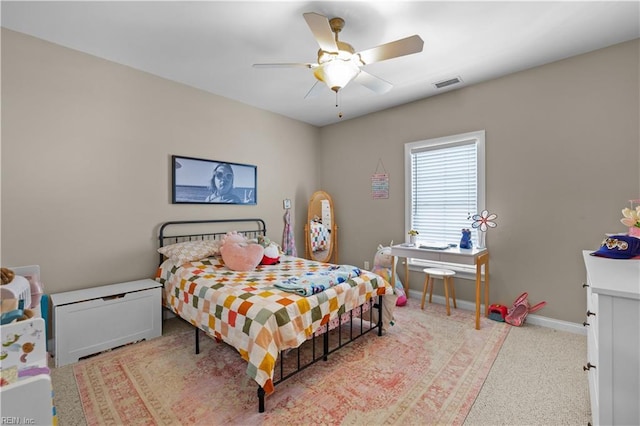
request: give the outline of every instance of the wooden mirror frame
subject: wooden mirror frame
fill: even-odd
[[[321,262],[334,263],[338,263],[337,226],[335,220],[333,202],[331,196],[324,191],[316,191],[310,199],[308,207],[308,215],[305,227],[305,257],[309,259]],[[314,219],[320,219],[319,225],[325,225],[327,236],[328,249],[323,250],[324,256],[317,256],[313,248],[313,240],[311,237],[312,227],[311,225]],[[323,213],[323,202],[328,200],[328,205]],[[326,222],[330,222],[327,226]]]

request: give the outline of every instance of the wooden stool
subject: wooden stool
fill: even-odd
[[[447,315],[450,315],[449,292],[449,285],[451,290],[454,308],[457,308],[453,278],[455,271],[438,268],[426,268],[422,271],[425,273],[425,278],[421,303],[421,309],[424,309],[425,300],[427,291],[429,288],[429,303],[432,303],[433,284],[434,278],[438,278],[443,279],[446,304]]]

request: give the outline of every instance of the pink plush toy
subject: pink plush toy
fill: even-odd
[[[264,249],[260,244],[250,243],[242,234],[238,234],[236,231],[226,233],[228,234],[223,238],[220,251],[223,261],[228,268],[235,271],[249,271],[255,269],[263,258],[264,253]]]

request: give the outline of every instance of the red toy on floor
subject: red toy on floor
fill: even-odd
[[[489,318],[495,321],[504,322],[507,314],[507,308],[505,305],[497,304],[492,304],[489,308]]]

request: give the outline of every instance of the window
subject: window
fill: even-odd
[[[485,158],[485,131],[478,131],[463,134],[409,143],[405,144],[405,189],[406,193],[405,218],[405,232],[412,228],[419,232],[419,240],[440,243],[459,244],[461,237],[461,228],[472,229],[472,238],[475,246],[478,240],[477,231],[471,227],[472,221],[470,216],[479,212],[484,208],[485,180],[484,166]]]

